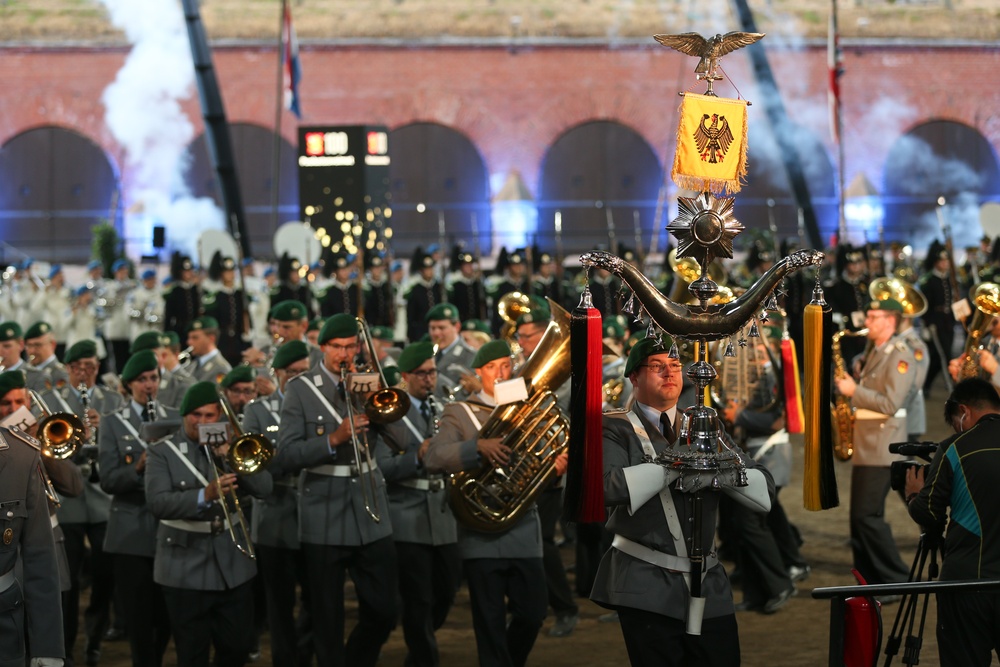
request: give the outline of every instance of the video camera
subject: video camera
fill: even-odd
[[[890,453],[922,458],[929,463],[932,456],[938,447],[937,443],[930,441],[922,442],[908,442],[890,443],[889,448]],[[918,469],[928,465],[910,461],[897,461],[890,464],[890,489],[900,492],[904,492],[906,481],[907,470],[911,468]]]

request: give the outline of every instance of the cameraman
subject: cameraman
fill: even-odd
[[[969,378],[957,384],[945,405],[945,418],[957,434],[942,442],[930,467],[909,468],[905,489],[909,514],[930,535],[940,535],[944,530],[950,506],[950,515],[942,551],[941,581],[1000,578],[1000,467],[1000,450],[996,446],[996,430],[1000,425],[1000,397],[988,381]],[[1000,592],[941,593],[937,594],[938,619],[937,638],[941,665],[966,667],[991,664],[991,649],[1000,656]]]

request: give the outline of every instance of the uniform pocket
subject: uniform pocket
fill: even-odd
[[[7,501],[0,501],[0,553],[5,553],[15,551],[19,545],[24,524],[27,517],[27,509],[23,500],[18,499]]]
[[[11,632],[0,633],[0,655],[5,660],[24,659],[24,603],[20,582],[16,581],[0,594],[0,625],[11,629]]]

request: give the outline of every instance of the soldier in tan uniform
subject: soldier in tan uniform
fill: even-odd
[[[905,441],[907,434],[905,403],[917,377],[914,355],[907,346],[894,335],[903,312],[903,306],[893,298],[869,303],[865,321],[872,347],[863,362],[859,381],[849,377],[836,380],[837,392],[851,398],[852,407],[856,409],[850,502],[850,527],[854,564],[869,584],[904,582],[910,573],[900,556],[890,528],[884,517],[885,499],[890,489],[890,465],[898,456],[889,453],[888,444]]]

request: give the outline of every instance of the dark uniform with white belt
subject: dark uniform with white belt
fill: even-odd
[[[546,586],[540,525],[537,509],[533,503],[528,511],[508,528],[494,532],[482,532],[459,526],[459,546],[469,587],[480,667],[524,665],[541,628],[547,609]],[[429,471],[455,472],[478,469],[485,463],[501,463],[510,454],[492,439],[479,440],[478,433],[494,408],[493,383],[509,377],[511,351],[506,341],[491,341],[480,348],[472,364],[483,379],[484,390],[468,401],[448,404],[442,413],[439,432],[432,438],[423,463]],[[507,622],[507,609],[512,615]],[[486,453],[481,459],[480,450]]]
[[[214,461],[199,440],[199,424],[215,423],[221,416],[217,386],[210,382],[198,382],[188,390],[181,405],[182,427],[174,436],[157,443],[148,449],[145,485],[146,495],[151,512],[160,522],[157,533],[154,580],[162,586],[174,635],[178,664],[196,667],[208,666],[210,646],[215,646],[214,664],[223,667],[245,665],[253,643],[253,599],[252,580],[256,573],[255,562],[238,547],[249,548],[249,536],[238,530],[238,515],[225,516],[227,510],[232,511],[231,495],[224,504],[217,497],[237,484],[241,490],[257,497],[266,497],[272,490],[271,476],[266,470],[240,477],[225,471],[215,483]],[[226,526],[232,526],[237,535],[234,541]]]
[[[379,468],[355,460],[348,409],[342,390],[341,364],[351,370],[358,347],[358,322],[352,315],[340,314],[327,319],[318,338],[325,359],[287,384],[282,410],[278,450],[272,465],[279,474],[301,470],[299,512],[301,545],[312,590],[311,606],[317,662],[322,667],[330,665],[373,666],[395,624],[397,587],[396,558],[384,479]],[[350,570],[359,602],[359,621],[344,644],[344,575]],[[366,428],[368,420],[360,409],[354,420],[355,431]],[[366,506],[380,509],[377,522],[369,513]],[[373,450],[377,443],[370,437]]]
[[[49,520],[39,453],[6,428],[0,427],[0,667],[24,667],[28,656],[32,667],[57,667],[63,665],[64,645],[60,616],[60,590],[55,545]],[[16,578],[14,570],[20,556],[24,571]],[[31,655],[25,656],[25,635],[30,643]],[[0,385],[0,396],[7,393]]]
[[[162,591],[153,576],[158,522],[146,504],[145,479],[148,443],[142,433],[143,424],[178,417],[179,413],[156,402],[159,379],[159,365],[154,351],[147,349],[132,354],[120,377],[130,393],[129,403],[104,418],[99,438],[99,459],[102,489],[112,496],[104,549],[113,559],[116,581],[115,598],[123,614],[134,667],[160,665],[170,636],[169,620]]]
[[[618,611],[631,665],[738,665],[740,658],[738,633],[729,581],[715,554],[713,544],[720,493],[712,491],[702,493],[702,547],[706,563],[702,581],[703,621],[697,624],[699,634],[690,633],[692,620],[698,618],[698,609],[689,593],[690,562],[687,551],[692,536],[694,485],[689,479],[685,493],[673,487],[677,472],[647,461],[648,449],[661,455],[678,432],[679,419],[677,403],[682,387],[680,364],[668,356],[667,347],[657,346],[655,339],[643,339],[631,349],[624,376],[633,383],[636,402],[630,410],[604,416],[604,495],[610,514],[607,528],[615,534],[613,546],[605,555],[598,570],[591,597],[595,602]],[[768,472],[744,456],[749,480],[748,487],[722,489],[729,496],[768,511],[775,487]]]
[[[428,473],[423,464],[424,444],[434,433],[441,408],[432,395],[436,375],[433,343],[414,343],[404,349],[398,361],[410,398],[410,409],[404,417],[381,428],[382,441],[377,450],[378,463],[388,483],[389,508],[392,519],[399,571],[403,632],[409,653],[406,663],[409,667],[435,667],[441,663],[435,633],[445,622],[460,583],[460,557],[458,552],[456,523],[448,503],[448,488],[442,475]]]
[[[257,550],[259,572],[265,592],[273,662],[277,665],[297,665],[300,660],[299,647],[303,641],[297,635],[294,611],[296,600],[296,584],[301,585],[304,607],[308,598],[308,587],[305,577],[305,566],[299,542],[298,501],[298,472],[283,472],[273,464],[269,467],[274,481],[272,495],[254,501],[252,520],[252,537]],[[260,398],[248,404],[244,410],[243,430],[248,433],[260,433],[276,442],[279,430],[281,407],[288,380],[309,368],[310,345],[301,340],[292,340],[279,347],[273,356],[272,365],[278,380],[278,388],[271,396]]]
[[[70,460],[81,469],[84,480],[83,492],[80,496],[64,499],[57,513],[64,535],[72,588],[64,598],[64,617],[67,654],[72,654],[78,629],[78,611],[81,591],[80,576],[86,553],[86,541],[90,546],[91,591],[88,606],[84,614],[84,628],[86,637],[85,658],[88,666],[99,661],[101,641],[110,621],[110,611],[114,585],[114,572],[110,558],[106,557],[103,550],[110,507],[110,496],[100,488],[96,452],[80,450]],[[51,410],[77,415],[94,430],[99,424],[84,416],[84,400],[99,415],[103,416],[119,408],[122,402],[121,396],[95,383],[99,365],[96,344],[93,340],[84,340],[72,345],[63,357],[70,374],[70,385],[46,392],[41,396]],[[78,387],[81,381],[86,387],[86,399]],[[90,439],[96,444],[96,436]]]

